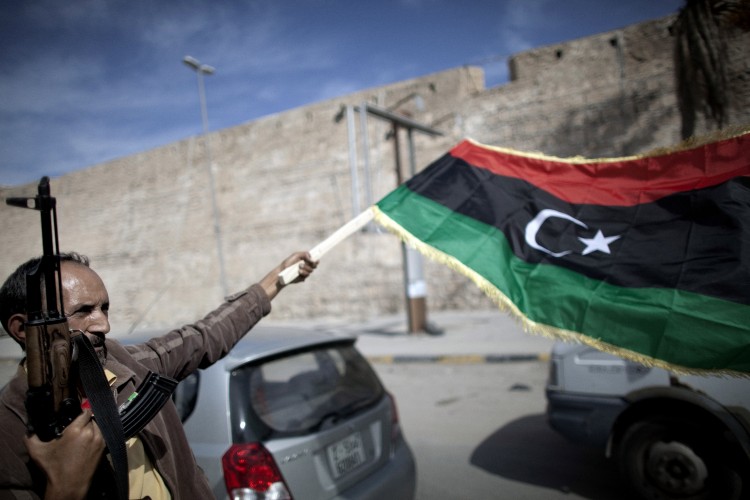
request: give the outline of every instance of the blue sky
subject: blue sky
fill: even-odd
[[[278,112],[361,90],[468,64],[484,67],[488,87],[507,81],[506,57],[521,51],[583,37],[678,12],[684,0],[189,0],[2,0],[0,10],[0,186],[35,182],[43,175],[55,176],[200,134],[202,129],[196,75],[181,60],[188,54],[217,69],[205,80],[210,131],[225,128]]]

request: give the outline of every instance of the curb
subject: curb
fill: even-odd
[[[543,353],[541,354],[505,354],[483,355],[393,355],[365,356],[367,360],[374,364],[394,364],[417,363],[456,364],[482,364],[537,361],[545,362],[549,361],[549,353]]]

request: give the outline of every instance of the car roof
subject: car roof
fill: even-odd
[[[262,359],[274,357],[286,352],[304,350],[317,346],[321,346],[333,344],[353,344],[358,338],[354,335],[309,328],[265,324],[267,325],[257,325],[250,330],[245,335],[223,359],[218,362],[224,365],[224,369],[230,371],[242,365]],[[168,331],[160,331],[156,332],[142,331],[130,335],[126,337],[116,337],[122,344],[133,344],[142,343],[153,337],[165,334]]]
[[[263,327],[256,327],[247,333],[224,359],[227,369],[230,370],[238,366],[264,358],[273,357],[285,352],[308,349],[315,346],[329,345],[333,343],[350,344],[357,340],[355,336],[311,329],[305,329],[296,327],[267,326]]]

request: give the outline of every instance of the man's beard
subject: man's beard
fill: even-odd
[[[97,355],[102,366],[105,366],[107,359],[107,349],[106,344],[102,344],[101,347],[96,350]]]
[[[107,349],[106,345],[105,340],[103,336],[93,335],[88,335],[88,338],[102,366],[105,366],[107,359]]]

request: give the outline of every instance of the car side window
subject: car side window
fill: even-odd
[[[198,397],[198,391],[200,376],[200,372],[196,371],[184,379],[180,382],[172,395],[180,419],[183,423],[188,419],[195,409]]]

